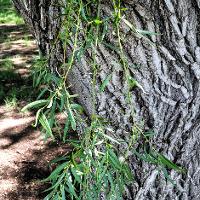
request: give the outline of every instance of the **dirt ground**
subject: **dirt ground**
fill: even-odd
[[[46,194],[42,192],[49,186],[47,184],[43,184],[39,181],[45,178],[50,174],[51,169],[48,164],[51,159],[55,158],[56,155],[62,154],[69,150],[69,147],[48,142],[44,142],[43,137],[39,131],[32,127],[32,123],[34,122],[34,114],[31,113],[25,114],[20,113],[21,107],[27,103],[28,98],[22,95],[18,100],[14,107],[9,107],[9,103],[4,100],[0,100],[0,200],[41,200]],[[0,80],[0,87],[5,88],[5,98],[11,89],[16,88],[21,92],[25,85],[28,91],[25,94],[31,91],[31,80],[27,80],[29,73],[29,68],[34,57],[37,53],[36,45],[24,26],[25,25],[0,25],[0,62],[9,57],[14,67],[12,69],[11,78],[6,78],[3,76]],[[8,74],[8,70],[1,66],[0,67],[0,76],[4,74]],[[27,38],[23,38],[25,34]]]

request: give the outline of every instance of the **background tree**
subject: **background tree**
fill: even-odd
[[[130,26],[122,22],[120,26],[122,38],[122,43],[130,68],[130,73],[139,84],[139,87],[132,89],[131,92],[132,97],[131,102],[135,110],[135,119],[138,123],[143,121],[145,130],[153,129],[156,134],[152,139],[158,149],[171,160],[181,165],[187,169],[187,174],[180,174],[173,171],[169,175],[177,182],[176,186],[165,180],[158,172],[154,165],[150,165],[134,157],[130,160],[130,164],[133,170],[135,181],[129,192],[128,198],[136,200],[147,199],[199,199],[200,179],[199,137],[200,129],[200,89],[199,85],[200,73],[200,0],[183,0],[179,1],[171,0],[165,0],[161,1],[157,0],[140,0],[136,1],[124,0],[122,3],[123,7],[128,8],[124,14],[124,18],[129,20],[136,27],[141,30],[147,30],[161,34],[157,34],[147,35],[148,40],[141,37],[136,37],[132,32]],[[110,120],[118,136],[126,138],[129,133],[133,120],[131,116],[130,107],[126,102],[124,95],[126,93],[127,87],[123,79],[123,70],[119,63],[120,58],[116,51],[111,49],[106,45],[99,45],[97,53],[98,57],[97,63],[101,67],[98,71],[97,85],[101,84],[109,74],[113,75],[103,93],[98,93],[96,99],[96,113]],[[59,67],[63,62],[63,49],[60,41],[55,42],[62,23],[60,16],[62,9],[57,6],[58,0],[44,0],[40,1],[36,0],[13,0],[14,5],[24,18],[31,30],[37,41],[39,49],[42,55],[50,57],[48,64],[53,74],[59,72]],[[92,114],[92,101],[91,94],[92,88],[91,84],[92,80],[91,73],[87,58],[90,57],[90,52],[86,52],[81,60],[81,64],[76,64],[72,69],[67,81],[71,84],[70,90],[74,93],[80,94],[77,100],[85,109],[88,116]],[[109,16],[113,12],[112,3],[106,0],[101,0],[100,5],[104,10],[99,14],[102,16]],[[115,43],[115,34],[110,27],[110,31],[106,38],[107,43]],[[67,53],[72,47],[69,46]]]

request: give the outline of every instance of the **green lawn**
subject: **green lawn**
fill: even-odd
[[[11,2],[11,0],[0,0],[0,24],[24,24],[24,21],[23,20],[15,10]]]

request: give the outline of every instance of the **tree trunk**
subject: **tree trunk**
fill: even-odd
[[[182,174],[171,171],[170,176],[176,181],[177,185],[175,186],[168,181],[158,172],[156,167],[133,158],[130,162],[134,173],[135,181],[129,191],[126,199],[143,200],[151,199],[154,200],[173,200],[177,199],[184,200],[196,200],[200,199],[200,157],[199,153],[200,131],[200,89],[199,85],[200,73],[200,0],[137,0],[124,0],[124,7],[128,8],[125,18],[127,19],[139,29],[160,33],[159,35],[148,36],[149,40],[155,44],[152,45],[144,39],[135,37],[127,26],[122,23],[121,28],[122,34],[126,41],[123,45],[130,66],[138,66],[130,68],[131,72],[141,87],[131,90],[133,96],[132,101],[136,112],[135,117],[138,122],[144,121],[145,129],[153,129],[156,134],[153,140],[157,146],[157,149],[162,152],[171,160],[181,165],[187,169],[187,174]],[[103,93],[98,93],[97,98],[97,107],[96,112],[100,115],[109,119],[112,123],[117,135],[124,138],[128,135],[130,130],[132,121],[130,109],[125,100],[126,87],[122,77],[123,69],[119,64],[119,56],[104,45],[100,45],[97,52],[98,58],[97,63],[101,66],[98,75],[97,83],[101,83],[107,75],[112,74],[112,79]],[[13,2],[24,18],[30,27],[38,43],[38,47],[43,55],[48,55],[59,30],[61,22],[58,16],[61,11],[55,6],[56,0],[45,0],[38,2],[38,0],[13,0]],[[73,92],[79,94],[78,102],[85,107],[88,115],[92,113],[91,84],[91,70],[87,64],[87,57],[81,59],[81,64],[77,64],[72,70],[69,79]],[[61,44],[57,43],[50,60],[49,65],[54,73],[63,60]],[[109,1],[103,0],[101,5],[104,9],[103,15],[109,15],[112,11]],[[110,34],[109,43],[113,41],[112,34]]]

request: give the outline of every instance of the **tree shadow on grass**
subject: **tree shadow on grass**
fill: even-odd
[[[15,67],[12,69],[5,69],[1,70],[1,62],[0,65],[0,105],[5,105],[5,102],[6,100],[11,101],[14,99],[16,100],[16,104],[21,102],[22,101],[26,100],[27,102],[32,100],[32,99],[36,98],[38,92],[34,87],[33,89],[32,82],[33,82],[31,74],[25,70],[23,74],[20,74],[20,73],[16,71],[16,67]]]
[[[0,27],[0,43],[4,43],[10,41],[12,41],[18,39],[22,39],[25,34],[26,34],[28,30],[26,25],[25,24],[17,25],[11,25],[1,24]],[[13,33],[14,35],[16,37],[13,37]],[[31,35],[30,38],[32,38]]]
[[[11,70],[8,70],[4,71],[0,71],[0,105],[5,105],[6,101],[9,101],[15,100],[17,105],[20,101],[24,101],[24,100],[28,101],[32,99],[37,96],[36,92],[37,92],[32,86],[32,82],[31,77],[23,78],[17,73],[16,73]]]

